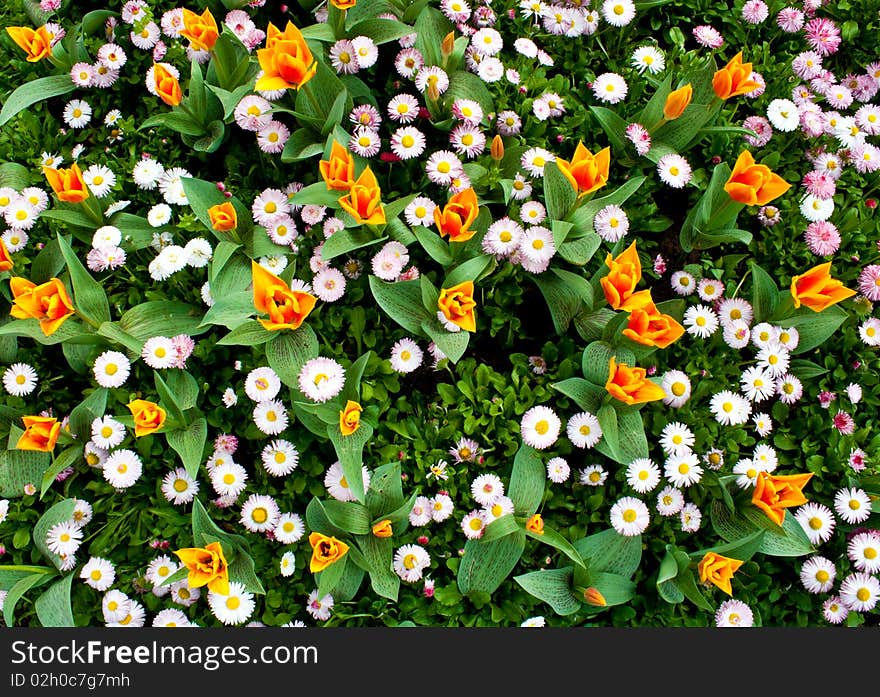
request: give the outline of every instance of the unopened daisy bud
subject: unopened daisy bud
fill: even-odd
[[[590,605],[599,607],[603,607],[607,606],[607,602],[602,594],[594,586],[583,590],[583,597],[585,602]]]
[[[494,161],[499,162],[503,159],[505,150],[503,141],[500,135],[496,134],[492,141],[490,151],[491,156]]]
[[[441,52],[444,59],[451,55],[454,49],[454,32],[450,31],[444,38],[441,47]]]

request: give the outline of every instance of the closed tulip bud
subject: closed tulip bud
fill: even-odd
[[[584,590],[583,595],[584,600],[587,604],[598,607],[604,607],[608,605],[606,600],[599,590],[594,587],[591,587]]]
[[[454,32],[449,32],[444,38],[441,47],[442,56],[445,58],[451,55],[454,49]]]
[[[664,118],[668,121],[674,120],[680,117],[692,100],[693,92],[692,85],[689,83],[671,92],[667,97],[663,110]]]
[[[496,134],[493,139],[491,144],[490,153],[493,160],[499,162],[503,159],[505,151],[503,140],[500,135]]]
[[[208,214],[213,230],[218,231],[227,231],[234,230],[237,226],[237,214],[235,209],[231,202],[226,202],[209,207]]]
[[[440,94],[437,85],[434,83],[429,83],[427,90],[427,95],[430,101],[435,102],[439,99]]]
[[[360,417],[363,410],[362,406],[356,402],[348,400],[343,410],[340,411],[340,430],[344,436],[349,436],[356,432],[360,424]]]

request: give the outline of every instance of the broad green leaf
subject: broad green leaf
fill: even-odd
[[[767,322],[773,314],[778,303],[779,290],[773,278],[753,260],[750,265],[752,273],[752,305],[754,313],[754,323]]]
[[[42,514],[33,529],[33,540],[36,547],[59,571],[63,563],[62,559],[48,548],[47,541],[47,533],[54,525],[72,520],[73,513],[77,503],[76,499],[68,498],[55,504]]]
[[[442,239],[435,231],[423,226],[416,226],[412,231],[419,243],[432,259],[443,267],[448,267],[452,262],[452,256],[449,248],[449,244]]]
[[[588,231],[574,239],[568,239],[558,247],[559,256],[570,263],[579,266],[584,266],[591,260],[600,247],[602,240],[600,236],[592,231]]]
[[[327,433],[334,447],[345,477],[349,484],[350,491],[359,503],[365,503],[365,494],[362,470],[363,464],[363,448],[370,439],[374,430],[371,425],[362,420],[359,426],[355,432],[347,436],[343,435],[338,423],[327,426]]]
[[[457,581],[459,590],[464,596],[479,593],[492,594],[508,576],[518,562],[523,552],[525,544],[525,531],[520,531],[493,541],[483,542],[478,539],[467,540],[458,570]]]
[[[180,403],[176,395],[169,387],[158,371],[154,371],[154,380],[159,398],[167,410],[170,416],[179,424],[183,424],[187,423],[183,408]]]
[[[386,240],[385,236],[377,237],[364,226],[357,228],[343,228],[333,233],[323,244],[321,254],[323,259],[327,261],[361,248],[378,244]]]
[[[360,398],[360,385],[366,366],[372,355],[372,351],[368,350],[349,366],[346,370],[344,386],[339,396],[339,400],[340,404],[346,404],[349,400],[359,402]]]
[[[234,328],[217,342],[218,345],[229,345],[252,346],[265,344],[276,337],[276,332],[268,330],[257,320],[248,320]]]
[[[741,539],[692,552],[688,555],[694,560],[699,562],[707,553],[711,552],[744,562],[748,560],[761,549],[766,532],[763,530],[758,530],[753,533]]]
[[[109,303],[102,287],[89,273],[82,264],[72,249],[69,243],[59,232],[57,236],[57,242],[68,267],[73,287],[73,298],[74,306],[80,315],[93,323],[95,327],[106,321],[110,321]]]
[[[602,400],[607,393],[604,388],[594,384],[583,378],[577,377],[572,377],[552,384],[551,387],[557,391],[569,397],[583,410],[595,414],[601,405]]]
[[[303,364],[319,355],[319,344],[313,329],[308,324],[303,324],[297,330],[280,333],[271,341],[266,344],[266,358],[269,365],[276,373],[285,385],[298,390],[298,376]]]
[[[364,505],[354,502],[344,502],[331,499],[323,502],[324,513],[333,526],[353,535],[365,535],[371,533],[371,513]]]
[[[572,590],[572,572],[570,567],[540,570],[512,577],[522,588],[535,597],[547,603],[558,615],[565,616],[578,612],[582,608],[582,603],[574,594]]]
[[[397,282],[387,282],[371,275],[369,279],[370,288],[377,303],[388,316],[411,334],[418,336],[427,336],[422,328],[422,321],[434,318],[434,313],[428,311],[422,304],[420,282],[416,280]]]
[[[582,370],[585,378],[596,385],[604,386],[608,380],[610,359],[615,356],[617,364],[624,363],[630,366],[635,365],[635,356],[630,350],[622,347],[614,347],[603,341],[593,341],[584,350],[582,358]]]
[[[380,466],[374,470],[371,477],[370,486],[366,493],[366,504],[374,518],[382,518],[402,505],[404,501],[401,476],[401,466],[399,462],[392,462]]]
[[[586,569],[586,565],[580,555],[572,544],[557,531],[549,526],[545,525],[542,534],[538,534],[528,530],[526,532],[527,536],[544,543],[562,552],[572,561],[579,566]]]
[[[80,444],[70,446],[61,451],[55,458],[51,466],[44,472],[41,480],[40,493],[40,499],[42,500],[60,472],[73,464],[83,456],[83,446]]]
[[[833,305],[820,312],[816,312],[804,306],[794,311],[792,315],[784,319],[773,322],[784,328],[795,328],[799,334],[798,346],[790,353],[794,355],[805,353],[823,344],[843,323],[849,315],[841,306]]]
[[[451,332],[440,326],[435,316],[422,322],[422,332],[432,339],[443,354],[454,364],[462,357],[467,349],[470,337],[470,332],[463,330],[456,332]]]
[[[592,574],[592,586],[601,593],[606,602],[606,606],[600,607],[590,606],[590,612],[601,612],[605,607],[609,607],[626,603],[636,595],[636,584],[628,577],[613,573],[600,571]]]
[[[205,446],[207,439],[207,423],[204,417],[195,418],[185,429],[169,431],[165,434],[168,444],[178,455],[187,472],[191,477],[196,478],[203,458]]]
[[[569,181],[563,174],[554,160],[545,164],[544,171],[543,184],[548,216],[552,220],[564,220],[577,199],[577,193]]]
[[[556,332],[561,335],[566,332],[572,320],[579,314],[592,308],[593,300],[593,291],[589,281],[582,276],[562,269],[551,269],[551,273],[546,273],[532,276],[533,280],[541,291],[549,308]]]
[[[165,371],[165,381],[168,388],[175,398],[181,410],[186,411],[196,406],[200,392],[198,384],[196,380],[190,373],[183,369],[172,368]]]
[[[3,611],[4,624],[8,627],[14,627],[14,611],[18,602],[25,593],[30,589],[41,586],[51,581],[55,576],[42,573],[33,574],[25,576],[14,583],[9,590],[4,600]]]
[[[174,301],[161,300],[142,303],[125,312],[119,319],[119,328],[139,340],[144,341],[155,336],[174,336],[178,334],[199,335],[205,332],[208,328],[199,326],[204,311],[190,304]]]
[[[140,356],[143,346],[145,342],[134,337],[121,329],[118,323],[114,322],[104,322],[97,328],[97,334],[126,349],[130,358],[135,358]]]
[[[325,509],[324,502],[313,496],[306,508],[305,517],[308,529],[329,536],[340,538],[346,536],[346,531],[334,525],[331,521]]]
[[[641,560],[642,548],[642,539],[641,535],[631,536],[624,536],[617,533],[612,527],[576,541],[572,544],[592,570],[614,573],[624,576],[632,576],[638,568]]]
[[[220,295],[215,302],[206,312],[199,326],[216,325],[223,326],[230,330],[234,330],[249,320],[255,312],[253,301],[253,293],[244,290]]]
[[[485,274],[487,268],[494,264],[494,258],[490,255],[482,254],[465,261],[457,265],[448,271],[443,283],[443,288],[449,288],[467,281],[476,281],[480,276]]]
[[[54,583],[37,598],[34,604],[38,620],[43,627],[76,627],[71,602],[71,591],[72,583],[75,574],[69,573]]]
[[[599,307],[591,312],[587,311],[585,307],[579,314],[574,317],[573,322],[574,326],[581,338],[588,344],[602,338],[606,325],[617,316],[616,312],[606,307]]]
[[[51,75],[26,82],[17,87],[7,98],[0,110],[0,126],[4,125],[12,118],[21,111],[40,101],[67,94],[75,89],[76,85],[67,73],[56,75]]]
[[[37,486],[42,480],[43,474],[50,465],[51,457],[49,453],[36,451],[17,450],[0,451],[0,497],[5,498],[23,497],[25,485],[30,484]]]
[[[484,544],[511,534],[516,532],[522,529],[516,518],[513,514],[507,514],[499,517],[488,524],[485,528],[483,534],[480,539]]]
[[[371,587],[381,597],[387,598],[394,602],[397,602],[400,585],[400,579],[393,570],[392,563],[394,548],[393,538],[379,538],[371,534],[357,537],[358,544],[368,564]]]
[[[618,448],[622,463],[627,464],[639,458],[647,458],[649,454],[649,449],[643,421],[640,411],[634,410],[617,410]]]
[[[609,404],[602,405],[596,414],[602,432],[602,436],[595,446],[598,451],[615,461],[621,464],[625,465],[629,464],[621,453],[620,444],[620,434],[618,422],[618,414],[613,405]]]
[[[516,515],[528,517],[536,512],[542,500],[545,488],[546,478],[546,470],[541,458],[537,451],[526,444],[522,444],[515,455],[508,488],[507,494],[513,502]]]

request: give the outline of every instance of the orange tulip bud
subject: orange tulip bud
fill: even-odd
[[[450,31],[444,38],[441,45],[441,53],[443,57],[447,57],[453,53],[454,47],[454,40],[455,42],[454,32]]]
[[[48,28],[44,25],[35,30],[29,27],[20,27],[14,26],[6,28],[6,31],[15,42],[27,55],[26,60],[29,62],[36,62],[51,54],[52,48],[53,35],[49,33]]]
[[[816,312],[820,312],[831,305],[856,295],[856,291],[846,288],[840,280],[834,279],[830,276],[831,262],[827,262],[814,267],[803,274],[793,276],[790,288],[795,308],[805,305]]]
[[[33,416],[22,417],[25,428],[24,432],[16,443],[16,449],[51,452],[54,448],[61,431],[61,423],[53,417]]]
[[[525,526],[527,530],[535,534],[542,535],[544,534],[544,524],[541,514],[536,513],[527,520]]]
[[[725,100],[731,97],[749,93],[760,87],[760,84],[751,78],[752,71],[752,63],[742,63],[742,52],[740,51],[725,66],[714,73],[712,82],[714,92],[720,99]]]
[[[612,356],[609,361],[609,375],[605,385],[605,390],[615,398],[630,405],[659,400],[666,396],[663,388],[648,379],[644,368],[636,367],[630,367],[624,363],[617,364],[616,358]]]
[[[356,0],[331,0],[331,4],[338,9],[345,10],[353,8],[356,4]]]
[[[675,120],[680,117],[692,100],[693,92],[692,85],[689,83],[669,93],[666,100],[663,111],[664,117],[667,121]]]
[[[190,47],[195,50],[212,51],[219,35],[217,24],[209,9],[205,9],[203,13],[199,15],[189,9],[183,8],[183,15],[184,28],[180,30],[180,35],[190,40]]]
[[[635,293],[635,287],[641,279],[641,265],[636,248],[635,241],[614,259],[608,252],[605,262],[610,272],[599,280],[607,300],[612,309],[628,311],[638,307],[643,307],[651,301],[649,289]]]
[[[310,572],[315,573],[321,571],[330,565],[341,559],[348,551],[349,547],[346,543],[331,536],[327,536],[317,532],[312,532],[309,536],[309,542],[313,550],[310,562]]]
[[[316,74],[317,64],[301,32],[292,22],[288,21],[287,25],[283,33],[270,22],[267,29],[266,47],[257,51],[258,60],[263,73],[256,83],[254,89],[258,91],[271,91],[285,89],[299,89]]]
[[[67,290],[59,279],[53,278],[43,284],[37,285],[26,279],[19,277],[12,277],[10,281],[10,286],[13,296],[13,304],[10,310],[10,315],[18,319],[33,318],[39,320],[41,331],[47,336],[53,334],[75,311]]]
[[[783,194],[790,188],[790,184],[769,169],[766,165],[757,164],[749,151],[744,150],[739,155],[732,171],[724,187],[732,199],[746,205],[756,205],[763,206]]]
[[[196,588],[207,586],[209,590],[222,595],[229,595],[228,565],[221,544],[217,542],[211,542],[203,548],[184,548],[174,552],[188,570],[187,582],[190,587]]]
[[[340,430],[345,437],[351,435],[359,429],[360,421],[360,417],[363,410],[362,406],[358,403],[352,400],[348,400],[343,410],[340,411]]]
[[[505,151],[504,143],[502,137],[498,134],[496,134],[491,142],[490,153],[493,160],[499,162],[503,159]]]
[[[599,590],[594,587],[590,587],[583,591],[583,597],[585,602],[590,605],[600,607],[604,607],[608,605],[606,600]]]
[[[14,263],[8,250],[8,249],[2,239],[0,239],[0,272],[12,270]]]
[[[557,157],[555,161],[560,170],[580,197],[590,193],[606,185],[608,179],[610,164],[610,148],[606,147],[594,156],[580,141],[570,162]]]
[[[43,172],[49,184],[57,196],[59,200],[71,203],[80,203],[90,196],[81,171],[77,163],[73,163],[70,168],[59,169],[48,167],[43,167]]]
[[[269,319],[258,319],[267,330],[297,329],[315,306],[317,298],[309,293],[297,290],[291,290],[283,280],[260,265],[256,261],[252,261],[253,291],[253,300],[256,310],[269,314]]]
[[[764,511],[767,516],[779,525],[783,524],[786,508],[799,506],[808,502],[803,494],[802,489],[812,477],[812,473],[792,475],[773,475],[763,471],[759,471],[752,497],[752,503]]]
[[[698,569],[700,580],[705,583],[712,583],[729,595],[732,595],[731,579],[733,575],[742,565],[743,561],[723,556],[709,551],[698,564]]]
[[[352,184],[348,194],[339,198],[338,202],[340,206],[353,217],[358,224],[378,225],[386,223],[384,208],[381,202],[381,192],[376,177],[368,165],[362,172],[356,181]]]
[[[354,161],[349,150],[334,140],[332,146],[329,160],[320,160],[319,165],[319,170],[324,180],[328,190],[349,191],[354,183]]]
[[[170,106],[178,106],[182,100],[182,91],[176,74],[164,63],[153,63],[153,79],[156,95],[164,102]]]
[[[135,436],[140,437],[154,432],[161,428],[165,421],[166,417],[166,411],[156,403],[148,400],[136,399],[126,405],[134,417]]]
[[[472,332],[476,331],[475,314],[474,310],[476,303],[473,297],[474,286],[472,281],[466,281],[449,288],[442,288],[438,300],[439,311],[438,316],[449,331],[458,331],[462,329]]]
[[[478,203],[476,193],[472,187],[468,187],[452,196],[443,208],[436,207],[433,212],[434,221],[441,237],[449,235],[449,242],[463,242],[468,240],[477,232],[470,227],[479,215]]]
[[[671,316],[659,312],[652,301],[643,307],[633,308],[626,328],[622,331],[623,335],[642,345],[665,348],[680,338],[684,332],[684,327]]]
[[[382,538],[387,538],[393,535],[391,520],[385,519],[380,521],[379,521],[372,526],[372,534],[377,537]]]
[[[235,208],[231,202],[227,201],[213,206],[208,209],[208,213],[212,227],[216,231],[227,231],[234,230],[237,226],[237,214]]]

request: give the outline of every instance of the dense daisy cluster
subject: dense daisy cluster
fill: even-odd
[[[791,588],[793,613],[812,608],[810,624],[865,623],[880,601],[875,375],[880,334],[880,244],[872,215],[880,156],[880,49],[870,46],[845,54],[851,32],[818,0],[777,6],[758,0],[682,22],[676,47],[653,29],[662,9],[623,0],[438,0],[420,10],[368,0],[281,9],[258,0],[221,14],[160,1],[124,0],[88,31],[46,2],[44,28],[12,27],[10,80],[54,75],[68,88],[27,104],[47,131],[29,154],[4,110],[0,134],[0,272],[8,281],[9,320],[0,327],[6,449],[0,460],[0,562],[73,575],[95,601],[89,621],[116,627],[247,626],[404,621],[524,626],[592,622],[630,586],[609,567],[592,588],[565,588],[581,609],[553,616],[540,594],[528,605],[507,602],[504,592],[530,590],[507,577],[484,611],[470,607],[465,584],[503,563],[487,556],[467,581],[455,576],[475,551],[525,540],[509,575],[555,568],[562,578],[601,530],[644,550],[633,580],[640,594],[658,593],[658,623],[675,623],[677,579],[707,626],[746,627],[790,619],[754,580],[758,570]],[[725,524],[725,511],[761,513],[770,509],[790,558],[769,544],[711,567],[695,550],[729,549],[731,531],[755,524],[748,516]],[[687,250],[679,235],[693,206],[710,222],[728,217],[724,240]],[[733,170],[724,187],[713,184],[713,167],[729,162]],[[804,271],[816,262],[835,264],[818,280]],[[655,581],[673,560],[679,577]],[[716,120],[688,126],[702,108]],[[729,203],[745,204],[731,221]]]

